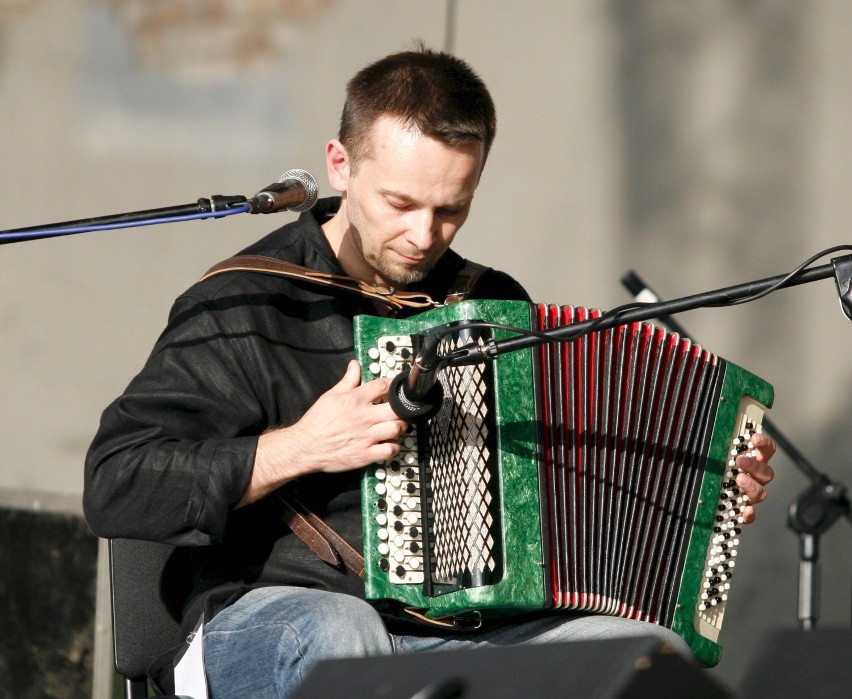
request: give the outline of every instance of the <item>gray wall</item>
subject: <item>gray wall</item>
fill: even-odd
[[[325,140],[335,133],[345,80],[361,65],[418,39],[444,47],[450,11],[454,50],[476,67],[492,88],[500,118],[497,141],[469,221],[457,244],[460,252],[515,274],[539,301],[612,307],[630,299],[617,280],[631,268],[668,298],[786,272],[825,247],[852,242],[846,224],[852,217],[852,100],[848,86],[852,5],[842,0],[659,1],[585,0],[513,3],[325,0],[270,18],[254,17],[251,3],[239,3],[238,36],[217,23],[158,32],[135,8],[156,3],[32,0],[11,11],[0,5],[0,230],[187,203],[212,194],[252,194],[293,166],[315,173],[327,195],[322,156]],[[104,406],[121,391],[148,354],[173,298],[208,267],[289,218],[290,214],[174,224],[7,245],[0,248],[0,489],[81,493],[82,459]],[[832,281],[822,281],[735,309],[694,311],[679,320],[708,347],[773,382],[777,396],[773,419],[819,469],[847,484],[850,480],[850,327],[839,311]],[[728,651],[718,672],[736,681],[761,631],[795,623],[797,540],[785,525],[786,508],[808,482],[782,454],[771,496],[743,544],[743,568],[723,637]],[[851,571],[848,523],[841,523],[823,540],[823,624],[849,625]]]

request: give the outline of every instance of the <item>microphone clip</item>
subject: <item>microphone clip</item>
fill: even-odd
[[[407,385],[411,371],[401,371],[392,381],[388,394],[388,401],[397,416],[408,422],[419,420],[427,420],[437,414],[443,404],[444,396],[444,390],[440,381],[436,381],[423,396],[414,400],[410,399],[407,390]]]
[[[442,384],[439,379],[440,372],[446,365],[446,360],[438,355],[440,340],[439,335],[423,335],[421,345],[410,368],[399,373],[392,381],[387,400],[396,414],[404,420],[409,421],[429,418],[435,415],[442,405],[444,396]]]
[[[842,257],[834,258],[831,261],[834,271],[834,275],[841,308],[845,316],[852,321],[852,255]]]

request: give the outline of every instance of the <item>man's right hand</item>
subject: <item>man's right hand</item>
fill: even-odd
[[[331,473],[347,471],[392,458],[400,452],[399,439],[407,429],[407,423],[400,419],[384,401],[391,381],[381,378],[361,384],[361,367],[353,359],[341,380],[321,396],[299,421],[292,425],[269,430],[259,437],[251,481],[238,506],[247,505],[263,497],[287,482],[308,473],[322,472]]]

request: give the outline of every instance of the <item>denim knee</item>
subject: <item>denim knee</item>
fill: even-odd
[[[212,697],[247,696],[284,696],[302,681],[317,663],[325,659],[389,654],[393,652],[389,637],[380,616],[367,602],[348,595],[301,588],[271,587],[252,591],[232,605],[221,612],[204,627],[205,666]]]

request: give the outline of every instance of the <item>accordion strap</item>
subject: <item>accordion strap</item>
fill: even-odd
[[[408,308],[431,308],[437,304],[426,294],[417,292],[396,291],[392,289],[381,289],[353,277],[322,272],[272,257],[259,255],[236,255],[215,265],[202,276],[201,280],[229,271],[251,271],[300,279],[345,290],[369,297],[394,309]]]
[[[457,615],[445,618],[434,618],[428,617],[420,610],[410,607],[404,607],[403,611],[420,622],[431,626],[435,626],[446,629],[452,629],[460,631],[471,631],[482,627],[482,619],[478,612],[467,615]]]
[[[360,578],[364,578],[364,563],[363,556],[323,520],[304,506],[290,493],[279,493],[276,494],[284,506],[283,519],[297,536],[322,560],[330,565],[340,568],[341,562]]]

